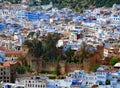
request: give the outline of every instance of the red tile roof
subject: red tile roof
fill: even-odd
[[[5,51],[7,49],[4,47],[0,46],[0,50]]]
[[[9,67],[10,65],[11,64],[7,61],[3,63],[4,68],[5,67]]]
[[[0,69],[4,67],[5,66],[0,66]]]
[[[18,56],[23,52],[21,51],[15,51],[9,50],[5,52],[5,55],[8,57],[14,56]]]

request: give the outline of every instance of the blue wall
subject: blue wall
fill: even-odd
[[[4,27],[4,24],[0,23],[0,33]]]

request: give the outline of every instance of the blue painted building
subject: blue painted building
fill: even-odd
[[[26,19],[31,20],[38,20],[39,18],[39,13],[35,12],[33,12],[27,11],[29,12],[25,12],[25,15]]]
[[[0,33],[4,27],[4,24],[2,23],[0,23]]]
[[[0,51],[0,63],[3,63],[6,59],[5,53],[2,51]]]

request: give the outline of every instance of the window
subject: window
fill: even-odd
[[[5,76],[5,71],[4,74]]]
[[[85,78],[88,79],[88,77]]]
[[[117,17],[117,15],[114,15],[114,17]]]
[[[31,88],[31,83],[30,86]]]
[[[6,79],[6,77],[3,78]]]
[[[45,87],[45,85],[42,86]]]

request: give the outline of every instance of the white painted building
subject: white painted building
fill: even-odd
[[[116,23],[120,23],[120,12],[115,12],[117,13],[113,13],[111,16],[111,20]]]
[[[42,7],[41,5],[42,9],[46,10],[52,8],[53,6],[52,2],[51,2],[47,5],[42,5]]]
[[[96,81],[98,85],[100,81],[101,82],[103,83],[101,84],[105,84],[105,83],[108,78],[109,73],[106,69],[105,71],[103,67],[99,67],[96,72],[96,79],[98,81]]]
[[[19,84],[20,86],[20,84],[25,86],[25,88],[46,88],[47,83],[47,79],[45,77],[37,76],[32,76],[34,77],[29,77],[21,78],[19,81],[19,78],[16,82],[16,84]]]
[[[96,84],[96,81],[97,77],[95,73],[89,73],[91,74],[86,74],[85,77],[85,83],[84,84],[91,87],[91,86]]]
[[[6,82],[4,83],[9,82],[11,81],[10,66],[9,62],[5,61],[7,62],[0,63],[0,82]],[[1,59],[1,58],[0,57],[0,59]]]
[[[0,85],[0,88],[2,87],[3,88],[25,88],[25,86],[24,85],[20,85],[12,83],[3,83],[1,87]]]

